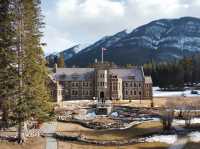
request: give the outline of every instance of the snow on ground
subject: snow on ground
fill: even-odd
[[[86,117],[90,119],[93,118],[94,118],[96,117],[96,113],[94,112],[90,112],[92,113],[87,113]]]
[[[189,134],[187,135],[190,137],[190,141],[193,142],[200,142],[200,132],[199,132],[195,131],[197,132],[192,132]]]
[[[175,119],[173,121],[173,125],[185,125],[185,120],[181,120]],[[200,124],[200,118],[194,118],[191,120],[191,124]]]
[[[138,118],[134,118],[135,121],[160,121],[160,119],[159,118],[149,117],[140,117]]]
[[[198,90],[198,94],[191,94],[191,90],[188,89],[184,91],[160,91],[160,88],[158,87],[153,87],[153,96],[156,97],[161,97],[176,96],[182,96],[191,97],[195,97],[199,96],[200,98],[200,90]]]
[[[115,112],[111,113],[111,116],[116,117],[118,117],[118,112]]]
[[[146,138],[146,142],[160,142],[169,144],[173,144],[179,140],[181,139],[176,135],[154,135],[154,136]],[[190,142],[200,142],[200,133],[199,131],[195,131],[193,132],[192,132],[185,136],[184,138],[189,139]]]
[[[178,136],[177,138],[177,135],[155,135],[146,139],[147,142],[160,142],[170,144],[174,144],[177,140]]]

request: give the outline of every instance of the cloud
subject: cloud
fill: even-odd
[[[156,19],[167,18],[175,18],[185,16],[190,16],[199,17],[200,15],[198,11],[200,7],[200,0],[165,0],[167,1],[159,0],[57,0],[49,7],[47,6],[44,11],[45,13],[46,19],[45,19],[47,26],[44,39],[47,41],[46,53],[48,48],[52,51],[65,49],[75,44],[83,43],[91,43],[104,36],[113,34],[124,29],[132,29]],[[48,0],[42,0],[46,1],[46,5]]]
[[[68,33],[64,31],[60,30],[57,28],[55,28],[52,26],[47,25],[44,31],[45,33],[45,35],[43,39],[43,42],[47,44],[48,45],[44,47],[45,49],[45,54],[49,54],[57,51],[61,51],[65,49],[67,47],[74,46],[72,45],[77,44],[70,40],[70,36],[68,36]]]

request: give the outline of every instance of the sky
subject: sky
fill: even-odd
[[[186,16],[199,17],[200,19],[200,0],[42,0],[42,11],[45,18],[44,20],[46,24],[44,31],[44,36],[41,40],[47,44],[44,48],[45,54],[49,54],[54,52],[58,52],[66,49],[78,44],[86,45],[91,44],[101,38],[105,36],[114,34],[125,29],[131,31],[137,27],[144,24],[148,23],[151,21],[164,18],[178,18]]]

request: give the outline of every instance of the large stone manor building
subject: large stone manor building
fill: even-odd
[[[88,100],[104,98],[104,99],[117,100],[152,100],[152,80],[150,76],[145,76],[142,67],[127,68],[123,68],[113,67],[107,63],[101,64],[103,63],[96,63],[90,68],[59,68],[55,67],[54,72],[51,76],[54,85],[51,91],[53,96],[57,102],[71,100]]]

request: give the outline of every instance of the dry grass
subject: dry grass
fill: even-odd
[[[177,101],[185,103],[189,103],[196,102],[200,100],[200,97],[178,97],[175,96],[171,97],[155,97],[153,98],[153,102],[155,107],[161,107],[166,106],[166,105],[169,100],[174,101],[176,100]],[[130,103],[129,100],[121,100],[119,101],[113,101],[113,104],[116,105],[121,105],[133,107],[150,107],[151,105],[151,101],[149,100],[132,100]]]
[[[82,135],[88,139],[99,140],[115,140],[130,139],[135,137],[149,134],[156,133],[160,132],[162,130],[162,126],[160,122],[146,122],[141,124],[130,128],[125,130],[96,130],[88,129],[76,124],[66,123],[58,123],[58,128],[57,130],[63,134],[68,135],[73,135],[75,136]]]
[[[0,149],[45,149],[45,139],[40,137],[36,137],[38,138],[34,138],[30,139],[25,143],[21,145],[15,143],[5,142],[0,142]]]
[[[166,103],[167,105],[169,101],[174,101],[178,104],[180,105],[181,103],[185,104],[188,103],[186,104],[193,103],[198,103],[200,101],[200,97],[177,97],[173,96],[175,97],[154,97],[153,102],[154,100],[154,105],[157,107],[161,107],[166,106]]]
[[[0,135],[7,136],[16,136],[16,131],[11,131],[7,130],[5,131],[0,131]]]
[[[120,146],[97,146],[85,144],[81,144],[68,142],[59,142],[59,149],[167,149],[169,146],[167,144],[161,143],[148,143],[136,144],[132,145]]]

